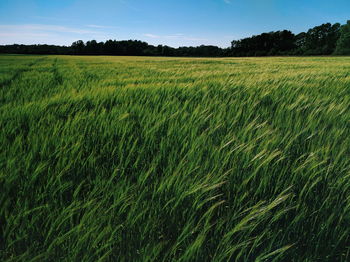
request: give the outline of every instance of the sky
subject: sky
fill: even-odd
[[[326,22],[343,24],[350,19],[350,0],[11,0],[10,0],[0,0],[0,44],[45,44],[68,45],[77,40],[90,40],[105,41],[109,39],[123,40],[130,39],[142,40],[155,45],[161,44],[176,47],[181,46],[216,45],[222,47],[229,47],[231,41],[266,32],[286,29],[298,33]]]

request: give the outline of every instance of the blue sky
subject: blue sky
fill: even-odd
[[[80,39],[84,41],[94,39],[101,41],[112,39],[122,40],[127,39],[133,39],[144,40],[151,44],[163,44],[174,46],[209,44],[225,47],[229,46],[232,40],[264,32],[285,29],[298,33],[325,22],[337,22],[344,23],[350,19],[350,0],[171,0],[28,0],[0,0],[0,44],[11,44],[15,43],[32,44],[46,43],[50,44],[69,45],[74,41]]]

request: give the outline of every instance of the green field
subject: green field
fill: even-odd
[[[350,57],[270,58],[226,58],[222,59],[119,57],[19,56],[0,56],[0,261],[280,261],[350,261]]]

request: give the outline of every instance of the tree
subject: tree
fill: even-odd
[[[85,49],[85,53],[91,55],[96,55],[100,54],[100,47],[99,42],[98,44],[96,40],[90,40],[92,41],[87,41],[86,44]]]
[[[222,48],[215,46],[207,46],[203,45],[195,47],[192,46],[175,48],[161,45],[157,46],[149,45],[148,43],[136,40],[109,40],[99,43],[95,40],[88,41],[85,43],[81,40],[73,42],[71,46],[35,45],[14,45],[0,46],[0,53],[25,54],[58,54],[91,55],[99,55],[160,56],[218,57],[227,56],[263,56],[286,55],[313,55],[350,54],[350,20],[346,25],[340,26],[339,22],[335,24],[326,23],[295,35],[290,30],[284,30],[264,33],[241,39],[232,41],[230,48]]]
[[[239,56],[256,56],[277,55],[281,55],[286,54],[295,48],[295,36],[292,32],[287,30],[265,33],[264,33],[250,37],[239,40],[231,41],[231,47],[232,55]]]
[[[349,21],[348,19],[347,24],[343,25],[340,30],[340,37],[337,42],[335,53],[335,54],[342,55],[350,55],[350,19]]]
[[[305,55],[329,55],[333,53],[336,47],[336,43],[340,36],[340,24],[338,23],[334,24],[326,23],[308,30],[307,33],[302,33],[298,35],[297,40],[297,44],[301,50],[301,53]]]
[[[85,46],[84,42],[82,40],[78,40],[78,41],[73,42],[71,46],[73,50],[74,54],[78,55],[83,54]]]

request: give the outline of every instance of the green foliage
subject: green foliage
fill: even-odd
[[[333,25],[329,23],[326,23],[308,30],[305,36],[304,44],[300,47],[305,55],[329,55],[333,53],[336,47],[337,40],[339,39],[340,33],[340,24],[336,23]]]
[[[39,56],[0,56],[0,261],[350,261],[350,127],[349,58],[271,58],[213,59]]]
[[[339,23],[326,23],[312,28],[306,32],[302,32],[296,35],[288,30],[284,30],[259,34],[248,37],[238,40],[232,40],[230,48],[222,48],[215,46],[208,46],[202,45],[195,47],[180,47],[176,48],[160,45],[154,46],[142,41],[134,40],[108,40],[104,42],[99,42],[92,40],[85,43],[82,40],[74,41],[70,47],[64,46],[40,45],[8,45],[0,46],[0,53],[7,54],[36,54],[47,55],[51,54],[64,55],[106,55],[129,56],[160,56],[183,57],[228,57],[233,56],[237,57],[252,56],[289,56],[302,55],[306,56],[313,55],[329,55],[333,54],[346,55],[350,54],[350,29],[348,24],[341,27]],[[342,33],[342,38],[339,37]]]
[[[341,27],[341,35],[338,41],[337,42],[337,46],[335,52],[335,54],[342,55],[350,55],[350,19],[346,24]]]

